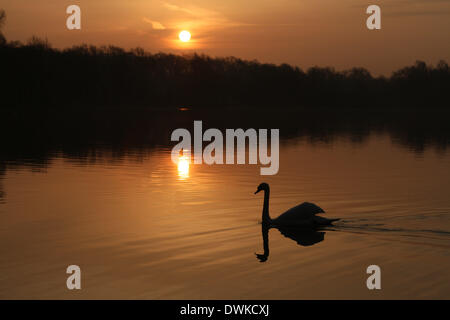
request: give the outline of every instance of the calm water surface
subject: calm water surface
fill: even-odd
[[[300,138],[284,140],[280,148],[280,170],[278,176],[262,177],[256,165],[191,165],[187,171],[172,164],[168,147],[118,157],[113,154],[92,155],[85,158],[67,157],[56,154],[45,168],[38,166],[9,166],[0,181],[3,194],[0,200],[0,298],[67,298],[230,299],[387,298],[450,298],[450,156],[448,152],[429,149],[419,154],[397,144],[386,134],[373,134],[363,143],[355,143],[341,137],[329,144],[311,143]],[[257,185],[264,181],[271,185],[270,214],[274,217],[302,201],[314,202],[324,208],[327,217],[338,217],[342,220],[325,232],[324,240],[311,246],[302,246],[273,228],[269,233],[270,254],[266,262],[260,263],[254,254],[264,252],[261,228],[262,194],[254,195]],[[82,291],[66,290],[66,267],[72,264],[80,265],[82,272]],[[382,291],[369,291],[366,286],[366,267],[373,264],[380,265],[382,272]]]

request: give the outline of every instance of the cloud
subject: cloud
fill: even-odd
[[[450,11],[448,10],[430,10],[424,11],[426,10],[419,10],[415,11],[409,10],[411,11],[403,11],[388,13],[384,15],[389,16],[395,17],[408,16],[435,16],[450,15]]]
[[[380,7],[382,12],[382,16],[397,17],[422,16],[441,16],[450,14],[450,0],[400,0],[394,1],[388,0],[390,1],[382,1],[378,4]],[[358,8],[366,8],[367,4],[360,3],[356,4],[351,7]]]
[[[241,26],[250,25],[243,23],[233,21],[228,18],[223,14],[217,11],[212,10],[196,6],[182,6],[167,2],[163,2],[163,7],[170,11],[177,12],[181,14],[173,25],[174,28],[201,28],[206,29],[223,28]]]
[[[144,16],[143,21],[149,24],[151,24],[152,28],[152,29],[157,30],[165,30],[166,28],[163,24],[157,21],[154,21],[149,19],[145,17]]]
[[[179,11],[183,12],[194,15],[194,12],[186,8],[180,7],[180,6],[165,2],[162,4],[168,9],[174,11]]]

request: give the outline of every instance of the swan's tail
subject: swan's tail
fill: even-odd
[[[315,223],[319,225],[331,225],[333,222],[338,221],[341,219],[339,218],[330,219],[318,216],[315,216],[314,219]]]

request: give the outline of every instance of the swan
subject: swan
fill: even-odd
[[[305,202],[288,210],[275,219],[271,219],[269,215],[269,203],[270,189],[268,183],[261,183],[258,187],[255,193],[256,194],[264,190],[264,202],[262,216],[262,224],[278,227],[316,227],[320,226],[331,225],[333,222],[341,219],[329,219],[315,215],[319,213],[324,213],[324,210],[312,203]]]

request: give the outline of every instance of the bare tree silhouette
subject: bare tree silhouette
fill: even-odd
[[[5,45],[6,43],[6,39],[3,34],[1,30],[3,27],[5,23],[6,19],[6,14],[5,10],[1,9],[0,10],[0,45]]]

